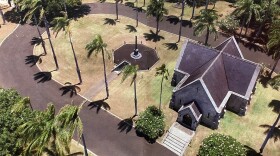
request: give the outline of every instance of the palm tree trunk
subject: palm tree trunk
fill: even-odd
[[[214,2],[212,10],[213,9],[215,9],[216,2]]]
[[[134,80],[134,94],[135,108],[135,116],[139,115],[138,114],[137,109],[138,106],[137,105],[137,98],[136,85],[136,77]]]
[[[161,84],[160,93],[160,97],[159,110],[161,110],[162,100],[162,90],[163,86],[164,74],[162,76]]]
[[[245,18],[243,16],[242,24],[241,25],[241,29],[239,34],[239,38],[241,38],[242,33],[244,25],[245,25]]]
[[[158,35],[159,29],[159,16],[157,16],[156,19],[156,35]]]
[[[6,24],[4,15],[2,9],[0,7],[0,14],[2,18],[3,24],[5,25]]]
[[[184,0],[182,0],[182,5],[181,16],[185,15],[184,14],[184,11],[185,7]]]
[[[116,20],[118,20],[118,0],[116,0]]]
[[[143,2],[143,8],[145,5],[145,0]]]
[[[109,93],[107,80],[106,71],[106,67],[105,60],[104,51],[102,47],[102,52],[103,64],[104,76],[106,91],[106,96],[105,100],[109,98]]]
[[[279,61],[280,57],[278,57],[275,61],[275,62],[272,69],[271,68],[271,72],[269,74],[270,79]]]
[[[270,138],[273,131],[275,127],[279,121],[280,117],[280,112],[276,120],[270,129],[262,145],[260,149],[260,153],[262,153],[264,148],[265,148],[266,145],[269,139]]]
[[[77,74],[79,79],[79,83],[77,84],[81,85],[82,84],[82,80],[80,71],[78,63],[75,52],[72,41],[70,32],[67,34],[69,35],[69,39],[71,46],[73,54],[76,67]]]
[[[193,19],[195,10],[196,2],[197,1],[193,0],[193,5],[192,3],[193,6],[191,19]]]
[[[34,14],[34,19],[36,24],[36,28],[38,32],[41,42],[42,42],[42,46],[44,51],[44,55],[48,55],[47,54],[45,46],[45,43],[42,37],[42,35],[39,29],[38,22],[36,17]]]
[[[182,29],[183,16],[181,16],[181,18],[179,30],[179,37],[177,42],[180,42]]]
[[[205,45],[209,44],[208,43],[209,33],[209,27],[207,27],[206,37],[205,41]]]
[[[138,12],[139,10],[138,9],[140,8],[136,7],[137,8],[136,11],[136,27],[138,27]]]
[[[249,28],[251,21],[251,19],[247,24],[245,32],[245,36],[246,38],[248,28]]]
[[[209,1],[210,0],[206,0],[205,9],[208,9]]]

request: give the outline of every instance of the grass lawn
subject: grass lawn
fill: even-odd
[[[86,51],[84,48],[87,43],[93,38],[95,34],[100,34],[103,38],[104,42],[108,44],[107,51],[112,56],[112,49],[116,49],[125,43],[134,43],[134,36],[138,35],[138,42],[142,41],[146,45],[153,48],[156,47],[160,59],[150,71],[142,71],[138,73],[137,84],[137,92],[139,108],[139,112],[143,111],[148,105],[158,105],[159,101],[160,83],[160,77],[155,77],[155,68],[165,62],[169,69],[170,77],[168,81],[164,81],[163,88],[163,108],[167,118],[167,126],[171,125],[176,119],[177,116],[175,112],[169,109],[168,106],[173,87],[170,87],[170,82],[179,52],[184,39],[178,44],[178,50],[167,50],[164,44],[169,42],[173,43],[177,41],[178,39],[177,35],[172,34],[162,31],[161,30],[160,35],[166,38],[158,42],[146,41],[143,34],[149,32],[151,28],[145,26],[139,23],[136,33],[129,33],[125,26],[128,24],[134,25],[135,21],[125,17],[121,17],[121,20],[114,25],[104,25],[104,18],[110,18],[114,19],[115,15],[90,15],[72,23],[73,41],[74,46],[78,59],[82,75],[83,83],[80,87],[82,95],[91,87],[101,82],[103,83],[103,68],[101,55],[93,56],[88,59]],[[121,74],[109,84],[110,98],[106,101],[111,107],[111,112],[124,119],[134,115],[134,97],[133,86],[130,86],[130,79],[122,83],[121,82]],[[78,81],[70,45],[66,36],[62,32],[55,38],[53,37],[53,42],[58,61],[60,67],[59,71],[52,72],[53,79],[55,79],[62,83],[69,82],[73,84],[77,83]],[[48,54],[47,56],[42,57],[43,61],[39,66],[44,71],[52,71],[55,67],[48,42],[46,42]],[[112,69],[114,65],[112,60],[106,59],[108,75]],[[99,100],[105,98],[105,88],[92,100]],[[34,52],[36,56],[43,52],[41,46],[37,46]]]
[[[255,93],[252,98],[251,105],[248,106],[247,112],[245,116],[241,117],[231,112],[227,111],[224,118],[222,119],[220,124],[218,130],[212,130],[201,125],[198,126],[196,133],[185,155],[196,155],[198,151],[199,146],[204,138],[208,136],[212,133],[221,133],[233,136],[235,138],[243,144],[248,146],[252,148],[258,152],[266,136],[264,133],[267,129],[259,126],[265,124],[272,125],[276,119],[278,115],[277,113],[273,112],[273,107],[268,106],[271,100],[280,100],[280,92],[272,89],[271,87],[265,88],[259,83],[257,83],[257,88]],[[267,144],[263,153],[264,156],[275,156],[280,155],[280,140],[274,142],[274,140],[270,139]],[[280,123],[277,124],[280,125]]]
[[[112,56],[112,51],[122,45],[124,41],[128,43],[133,43],[135,34],[145,45],[152,47],[156,47],[160,59],[150,71],[143,71],[138,73],[137,83],[138,111],[141,112],[148,106],[153,104],[158,105],[159,101],[160,81],[160,77],[155,77],[155,68],[165,63],[169,69],[170,75],[170,79],[164,82],[163,89],[163,110],[166,115],[166,120],[167,126],[167,130],[177,118],[177,113],[168,108],[168,106],[172,91],[172,87],[170,87],[170,82],[179,52],[182,44],[185,39],[178,44],[178,50],[168,50],[164,43],[174,43],[179,38],[175,35],[160,30],[160,34],[164,39],[155,43],[150,41],[146,41],[143,34],[148,32],[152,29],[140,23],[136,33],[130,33],[126,28],[127,23],[133,25],[135,21],[125,17],[120,17],[121,20],[114,25],[104,25],[104,19],[109,18],[114,19],[115,15],[90,15],[75,21],[71,24],[73,32],[73,41],[75,50],[77,54],[78,60],[81,70],[83,81],[80,94],[83,94],[91,87],[103,81],[103,71],[101,55],[93,56],[89,59],[86,56],[85,45],[92,39],[95,34],[100,34],[108,45],[107,50]],[[246,116],[240,117],[228,111],[225,116],[221,121],[219,129],[214,131],[200,125],[197,130],[195,135],[187,151],[188,155],[196,155],[196,154],[203,139],[214,132],[224,133],[232,136],[242,143],[258,151],[265,137],[265,129],[259,126],[265,124],[272,125],[277,116],[267,104],[273,99],[280,100],[280,96],[279,91],[272,90],[270,87],[264,88],[258,83],[256,92],[253,96],[252,102],[248,109]],[[109,83],[110,98],[106,101],[111,107],[110,111],[123,119],[128,118],[134,115],[134,103],[133,86],[129,85],[130,81],[128,80],[121,84],[121,75]],[[52,72],[53,78],[63,83],[70,82],[73,84],[78,82],[73,58],[70,45],[67,38],[62,31],[57,37],[52,39],[60,67],[59,71]],[[42,57],[43,61],[39,66],[44,71],[50,71],[55,68],[48,42],[47,43],[48,56]],[[276,142],[270,139],[264,151],[264,155],[280,155],[279,151],[280,141]],[[114,65],[111,60],[106,60],[107,64],[107,72],[109,74]],[[103,99],[105,96],[105,89],[103,89],[93,100]],[[34,53],[38,55],[43,52],[41,46],[36,46]]]
[[[233,4],[222,0],[216,2],[215,10],[219,11],[218,12],[219,18],[222,18],[231,13],[235,9],[229,4]],[[177,3],[165,2],[165,8],[168,9],[168,15],[179,16],[181,15],[181,11],[182,9],[174,7],[174,3],[175,4]],[[189,20],[191,18],[192,10],[192,6],[186,6],[184,10],[184,18],[185,20]],[[199,15],[199,12],[200,10],[205,8],[205,6],[203,6],[195,8],[195,16]],[[87,3],[100,2],[99,0],[82,0],[83,3]],[[136,4],[135,0],[127,0],[123,1],[123,4],[129,3],[133,3],[135,7],[136,5]],[[142,1],[138,1],[138,7],[143,6],[144,2],[144,0],[140,0]],[[142,8],[144,9],[145,11],[150,2],[150,0],[145,0],[146,2],[145,7]],[[106,0],[106,2],[111,3],[115,3],[115,0]],[[208,8],[210,9],[214,7],[213,6],[211,3]]]

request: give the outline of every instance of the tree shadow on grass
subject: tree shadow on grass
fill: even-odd
[[[176,24],[179,23],[180,20],[177,16],[171,15],[169,17],[168,15],[166,21],[170,22],[170,24],[178,25]]]
[[[26,56],[25,60],[25,64],[31,64],[30,67],[33,67],[38,61],[39,64],[42,63],[42,59],[40,57],[43,55],[36,56],[38,55],[28,55],[30,56]]]
[[[52,78],[52,73],[51,75],[52,70],[51,72],[39,72],[35,74],[34,75],[34,80],[38,82],[36,83],[43,83],[51,80]]]
[[[137,30],[134,26],[130,25],[126,25],[126,30],[129,30],[129,33],[133,32],[137,32]]]
[[[159,35],[155,33],[151,30],[150,29],[150,33],[144,33],[144,39],[145,37],[146,41],[150,41],[157,42],[163,39],[164,41],[165,38],[164,37]]]
[[[16,8],[12,8],[14,9],[8,11],[4,13],[5,19],[7,21],[13,23],[18,23],[16,24],[20,23],[20,15],[16,10]]]
[[[106,102],[104,101],[106,100],[97,100],[99,101],[95,101],[88,104],[88,107],[90,107],[90,109],[96,108],[96,113],[99,113],[100,109],[103,108],[106,110],[110,110],[111,109],[110,105]]]
[[[114,19],[106,18],[105,17],[104,22],[105,20],[104,25],[116,25],[116,21]]]
[[[246,156],[263,156],[261,154],[257,152],[252,148],[246,145],[244,146],[247,150],[246,151]]]
[[[270,107],[272,107],[274,112],[280,114],[280,101],[278,100],[273,100],[267,105]]]
[[[133,119],[135,116],[128,118],[123,120],[118,123],[118,131],[119,129],[121,133],[122,132],[125,131],[126,133],[126,134],[131,131],[131,130],[133,127]]]
[[[77,84],[72,85],[70,82],[66,82],[65,84],[66,85],[58,89],[62,91],[61,97],[62,96],[63,96],[67,94],[68,93],[70,94],[70,98],[74,97],[73,96],[73,95],[77,95],[77,93],[81,91],[80,87],[77,86]]]
[[[164,44],[168,51],[169,50],[174,50],[174,51],[178,50],[178,44],[176,43],[164,43]]]
[[[267,89],[268,82],[271,78],[268,76],[260,75],[259,81],[265,89],[266,87]],[[266,73],[265,75],[267,75]]]
[[[279,139],[280,141],[280,125],[277,126],[276,125],[272,132],[270,136],[269,135],[269,139],[274,139],[274,142],[278,141]],[[264,134],[268,134],[270,130],[272,127],[273,126],[266,124],[262,124],[264,125],[260,125],[260,127],[265,128],[267,129],[265,131]]]

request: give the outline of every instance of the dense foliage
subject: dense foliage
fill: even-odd
[[[234,33],[236,29],[237,30],[239,26],[239,20],[235,19],[235,17],[230,15],[229,15],[227,16],[218,23],[220,24],[218,24],[220,29],[225,32],[232,33]]]
[[[245,156],[246,154],[246,149],[242,144],[232,137],[231,136],[216,133],[212,134],[203,140],[202,144],[200,147],[198,156],[223,156],[227,155],[234,156]]]
[[[163,135],[165,126],[164,115],[164,113],[155,106],[149,106],[144,112],[140,113],[139,118],[136,122],[136,130],[144,134],[150,139],[155,139],[162,135]]]
[[[34,117],[34,113],[32,113],[31,109],[27,108],[23,108],[20,113],[11,113],[12,110],[15,105],[20,102],[24,102],[23,98],[14,90],[8,90],[0,89],[0,142],[0,155],[18,155],[22,150],[22,146],[18,140],[19,140],[19,135],[16,130],[19,126],[26,122],[30,119]]]

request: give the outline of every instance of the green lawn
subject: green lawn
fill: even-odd
[[[278,115],[276,112],[273,112],[273,107],[268,106],[271,100],[280,100],[280,92],[272,89],[271,87],[265,88],[259,83],[257,83],[257,88],[255,93],[253,96],[251,103],[248,107],[247,112],[245,116],[241,117],[231,112],[227,111],[224,118],[222,119],[218,130],[210,130],[210,129],[200,125],[198,128],[190,146],[192,147],[187,150],[187,153],[184,155],[195,155],[199,148],[199,146],[203,139],[212,133],[216,132],[225,134],[233,136],[235,138],[243,144],[248,146],[252,148],[259,153],[259,149],[266,136],[264,133],[267,129],[259,126],[265,124],[272,125],[276,119]],[[262,155],[273,156],[280,155],[280,140],[274,142],[274,140],[270,139]],[[277,124],[280,125],[280,123]]]

